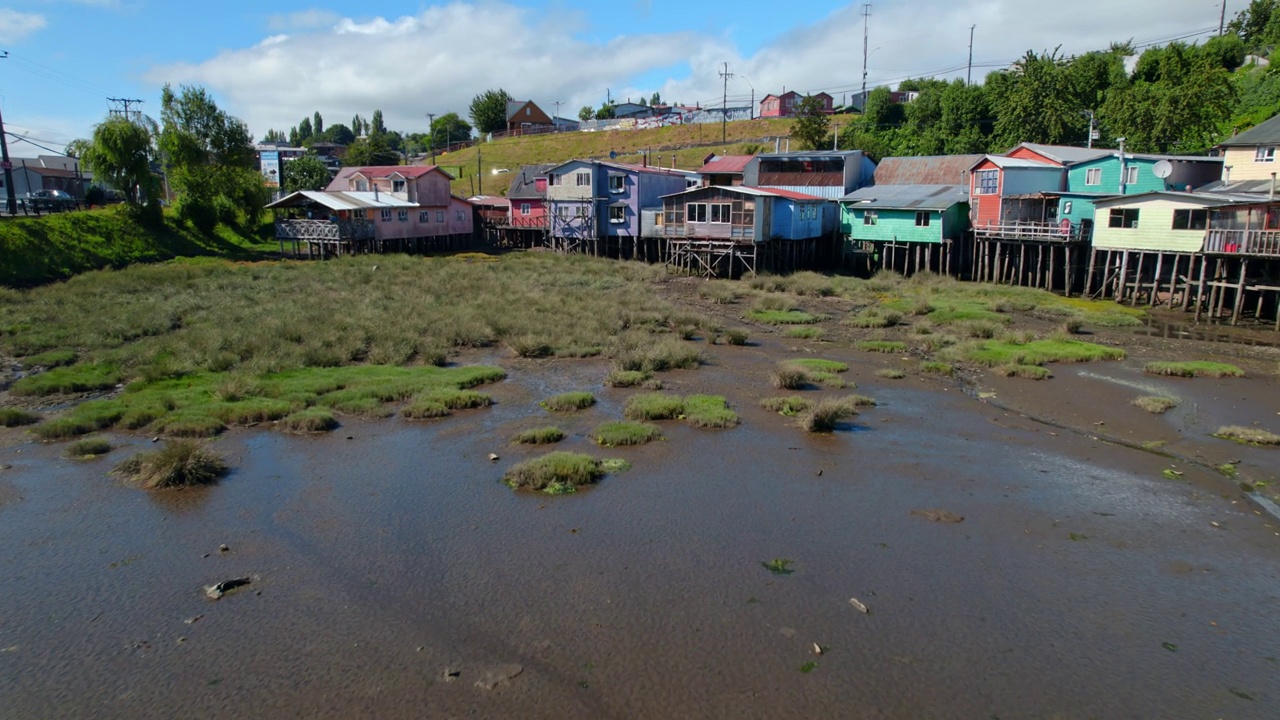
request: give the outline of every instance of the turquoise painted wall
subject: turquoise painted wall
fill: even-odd
[[[1119,194],[1120,172],[1120,159],[1116,157],[1105,157],[1072,166],[1068,170],[1067,190],[1071,192],[1093,192],[1113,194]],[[1131,158],[1125,164],[1130,167],[1135,166],[1139,168],[1136,182],[1125,186],[1125,195],[1167,190],[1165,180],[1155,177],[1151,168],[1158,161],[1147,158]],[[1086,185],[1088,170],[1095,168],[1101,169],[1100,185]]]
[[[842,227],[845,233],[854,239],[882,242],[894,241],[905,242],[927,242],[938,243],[942,241],[944,225],[942,213],[930,210],[930,224],[926,227],[920,227],[915,224],[916,210],[879,210],[877,225],[864,225],[865,209],[850,209],[846,206],[843,210]]]

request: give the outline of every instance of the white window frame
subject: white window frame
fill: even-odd
[[[562,204],[556,205],[556,215],[559,219],[563,220],[567,220],[569,217],[569,206]]]
[[[390,222],[392,219],[392,210],[388,208],[383,208],[380,212],[380,218],[382,222]]]
[[[1256,148],[1254,161],[1261,163],[1271,163],[1275,162],[1276,146],[1260,146]]]
[[[531,214],[531,204],[526,202],[520,204],[520,215],[527,216]]]
[[[1124,185],[1133,185],[1138,182],[1139,166],[1135,165],[1130,165],[1125,168]]]
[[[931,217],[932,213],[929,211],[916,211],[915,216],[915,227],[930,227],[931,223]]]
[[[621,175],[609,175],[609,192],[615,194],[622,194],[625,190],[625,177]]]
[[[575,174],[575,183],[577,187],[590,186],[590,172],[579,172]]]
[[[436,223],[445,223],[445,214],[443,210],[436,210]]]
[[[730,224],[732,217],[732,203],[708,203],[707,218],[709,223],[716,224]]]
[[[1102,172],[1101,168],[1088,168],[1086,171],[1085,186],[1100,186]]]
[[[863,226],[874,226],[878,224],[878,210],[865,210],[863,217]]]
[[[609,208],[609,222],[612,224],[622,224],[626,223],[626,208],[622,206],[611,206]]]
[[[686,203],[686,223],[707,223],[709,215],[707,208],[707,203]]]
[[[400,222],[409,222],[409,211],[406,209],[399,209],[397,212],[397,220]]]

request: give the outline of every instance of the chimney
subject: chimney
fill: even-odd
[[[1270,175],[1271,177],[1271,181],[1269,189],[1268,200],[1274,200],[1275,198],[1276,172],[1272,172]]]
[[[1223,171],[1222,181],[1224,186],[1225,186],[1230,184],[1230,174],[1233,166],[1224,166]]]

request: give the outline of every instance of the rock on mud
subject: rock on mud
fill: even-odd
[[[485,690],[491,690],[498,685],[505,683],[521,674],[523,670],[523,666],[518,664],[506,664],[487,669],[481,673],[480,678],[475,684],[478,687]]]
[[[223,581],[205,588],[205,595],[211,599],[216,600],[221,598],[229,592],[237,588],[251,584],[251,579],[247,577],[242,577]]]
[[[938,509],[927,509],[923,510],[911,510],[910,515],[919,517],[936,522],[952,524],[963,522],[964,516],[946,510]]]

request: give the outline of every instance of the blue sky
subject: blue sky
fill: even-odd
[[[57,149],[88,132],[107,113],[109,96],[144,99],[143,111],[158,117],[158,94],[164,82],[204,85],[259,137],[270,127],[286,128],[317,109],[333,123],[382,109],[392,129],[420,131],[424,114],[456,111],[465,116],[470,97],[487,88],[500,88],[571,116],[582,106],[659,91],[668,101],[719,105],[722,87],[718,72],[726,61],[736,76],[729,85],[730,105],[784,89],[856,93],[862,80],[862,4],[837,0],[738,1],[684,0],[508,0],[358,3],[224,0],[215,4],[168,0],[0,0],[0,49],[11,53],[0,65],[0,107],[9,131]],[[975,24],[975,76],[1009,63],[1029,49],[1080,52],[1130,38],[1142,41],[1175,37],[1217,26],[1217,5],[1209,0],[1074,0],[885,0],[871,8],[869,85],[929,74],[964,75],[970,24]],[[25,141],[10,139],[15,156],[41,152]],[[1229,15],[1246,0],[1229,0]]]

